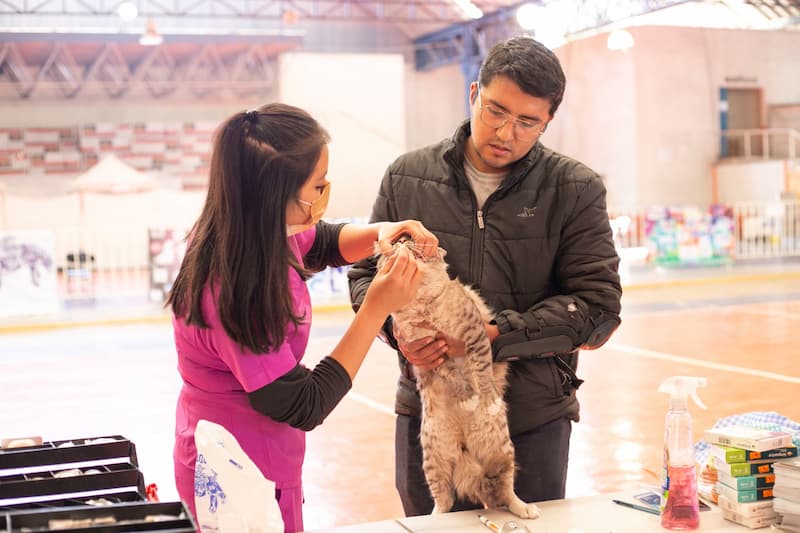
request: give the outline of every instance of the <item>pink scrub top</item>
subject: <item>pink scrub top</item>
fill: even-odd
[[[290,323],[284,343],[273,352],[256,355],[241,347],[225,333],[217,311],[215,294],[209,288],[203,293],[202,311],[209,328],[197,327],[173,316],[174,338],[178,356],[178,370],[184,382],[177,403],[174,457],[177,489],[181,497],[194,513],[194,486],[193,475],[197,452],[194,440],[195,427],[199,419],[206,419],[221,425],[234,435],[244,451],[260,469],[265,477],[275,482],[277,490],[281,491],[281,506],[285,522],[292,522],[291,513],[298,514],[300,509],[287,510],[286,506],[292,507],[289,494],[297,495],[294,507],[301,505],[301,473],[305,450],[305,432],[274,420],[255,411],[248,401],[248,394],[274,381],[295,367],[302,360],[308,341],[311,318],[311,305],[307,285],[294,269],[289,268],[289,286],[296,316],[305,316],[305,321],[296,328]],[[309,251],[315,239],[316,228],[288,237],[289,246],[302,266],[302,256]],[[297,524],[286,523],[286,531],[302,529],[301,514]]]

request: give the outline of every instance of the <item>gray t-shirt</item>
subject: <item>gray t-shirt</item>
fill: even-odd
[[[465,156],[464,161],[465,172],[472,189],[476,196],[478,208],[481,210],[486,200],[499,186],[508,174],[507,172],[493,173],[488,173],[477,170]]]

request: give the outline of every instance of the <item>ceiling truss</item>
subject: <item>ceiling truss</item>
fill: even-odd
[[[468,18],[452,0],[216,0],[133,0],[140,17],[158,19],[212,19],[216,21],[232,21],[239,20],[250,25],[255,21],[278,21],[288,24],[305,20],[362,20],[411,23],[418,22],[454,23]],[[0,0],[0,15],[17,16],[62,16],[73,17],[80,16],[107,17],[112,20],[118,19],[117,11],[123,0]]]
[[[414,41],[416,69],[427,70],[458,62],[464,65],[480,62],[487,52],[487,46],[523,31],[517,24],[515,18],[516,10],[524,1],[500,8],[478,20],[465,22],[419,37]],[[551,15],[564,23],[563,31],[566,39],[577,39],[605,30],[627,19],[693,1],[689,0],[555,0],[547,2],[537,1],[543,7],[541,16]],[[746,3],[758,10],[766,19],[778,22],[774,27],[787,27],[800,23],[800,0],[746,0]],[[724,4],[729,0],[705,0]],[[535,31],[531,31],[532,36],[537,36]]]
[[[456,25],[421,37],[415,40],[415,58],[417,70],[428,70],[457,62],[480,62],[492,44],[523,31],[515,19],[516,10],[520,4],[515,4],[496,11],[478,20]],[[559,3],[558,17],[566,22],[564,29],[566,36],[578,37],[583,33],[595,31],[616,21],[687,2],[688,0],[619,0],[604,2],[593,0],[569,0]]]
[[[747,0],[746,3],[754,7],[769,20],[788,19],[794,24],[800,22],[800,1],[796,0]]]
[[[164,98],[178,91],[188,91],[193,97],[242,97],[261,94],[273,87],[276,77],[276,58],[257,45],[246,46],[234,51],[212,44],[198,45],[188,54],[185,45],[180,49],[163,46],[152,47],[142,56],[132,56],[121,43],[105,43],[86,65],[79,61],[81,45],[58,43],[53,44],[41,64],[31,64],[26,61],[18,43],[10,42],[0,44],[0,94],[14,94],[22,98],[44,95],[66,98],[99,94],[114,100],[133,93],[140,93],[152,98]]]

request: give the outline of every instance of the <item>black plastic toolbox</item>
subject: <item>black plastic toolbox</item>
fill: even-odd
[[[145,490],[143,475],[137,468],[129,464],[122,463],[79,468],[60,468],[50,471],[2,476],[0,471],[0,506],[4,499],[46,496],[57,494],[68,494],[119,488],[134,487],[143,495]],[[58,477],[59,472],[74,471],[81,474],[68,477]]]
[[[163,533],[193,533],[197,530],[194,521],[183,503],[179,502],[144,502],[142,503],[126,503],[96,507],[74,507],[7,512],[0,515],[5,520],[0,520],[0,533],[32,533],[40,531],[59,531],[95,533],[139,532],[156,531]]]
[[[23,447],[0,449],[0,510],[32,509],[45,506],[60,507],[85,503],[89,500],[102,498],[114,503],[146,500],[144,477],[138,467],[135,445],[129,440],[119,435],[61,440]]]
[[[0,470],[16,468],[44,466],[59,464],[66,464],[93,461],[108,461],[114,459],[124,459],[128,463],[138,467],[135,445],[130,440],[118,435],[113,436],[84,438],[45,442],[40,445],[16,448],[0,448]]]
[[[115,504],[123,503],[140,502],[144,501],[143,495],[137,490],[125,490],[118,492],[114,490],[102,491],[89,495],[58,495],[52,499],[36,498],[30,498],[15,502],[6,499],[6,504],[0,503],[0,512],[30,509],[57,508],[86,505]]]

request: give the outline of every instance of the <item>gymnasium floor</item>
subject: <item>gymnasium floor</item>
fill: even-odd
[[[623,325],[602,349],[582,354],[578,376],[586,380],[579,393],[583,420],[574,425],[567,492],[570,497],[627,489],[658,482],[666,397],[656,391],[659,383],[670,375],[707,376],[710,385],[700,393],[709,411],[693,408],[696,434],[720,417],[743,412],[773,410],[800,421],[800,344],[800,262],[707,270],[659,270],[624,274]],[[4,403],[0,415],[0,437],[40,435],[47,440],[121,434],[135,442],[146,483],[157,483],[161,500],[175,500],[171,461],[174,402],[179,386],[169,323],[159,307],[111,302],[104,306],[74,307],[49,321],[0,321],[0,389]],[[401,508],[394,489],[393,429],[392,405],[397,369],[394,353],[376,341],[351,391],[323,425],[309,433],[305,477],[307,531],[401,516]],[[348,310],[317,311],[306,361],[309,367],[333,347],[352,316]]]

